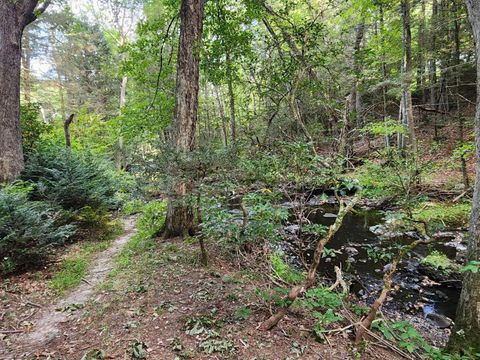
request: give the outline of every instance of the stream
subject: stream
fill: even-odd
[[[443,343],[438,331],[449,328],[454,317],[461,289],[461,279],[458,273],[449,274],[438,270],[434,270],[422,264],[421,260],[434,249],[445,254],[453,261],[461,263],[464,250],[463,233],[459,232],[436,233],[437,241],[431,244],[418,246],[410,255],[406,256],[394,277],[392,290],[383,307],[383,312],[390,318],[407,320],[419,324],[424,332],[434,337],[439,343]],[[334,266],[338,266],[342,269],[344,278],[350,285],[350,291],[357,296],[359,300],[369,305],[373,302],[383,286],[383,273],[391,258],[388,254],[397,253],[395,247],[399,244],[406,245],[417,239],[418,235],[412,232],[387,234],[380,232],[385,221],[385,214],[380,211],[357,209],[345,216],[341,227],[333,238],[327,245],[318,270],[319,276],[335,280]],[[302,262],[308,264],[311,260],[318,237],[298,233],[298,225],[293,214],[282,231],[284,240],[279,246],[286,255],[288,262],[298,270],[303,268]],[[310,205],[306,208],[307,218],[311,223],[329,226],[334,223],[338,207],[329,203],[322,205]],[[285,203],[281,205],[292,209],[292,203]]]

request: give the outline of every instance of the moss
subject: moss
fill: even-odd
[[[455,204],[443,203],[437,203],[429,202],[420,204],[413,212],[414,220],[426,223],[431,230],[438,230],[450,227],[463,227],[467,226],[470,217],[471,205],[467,203],[459,203]]]
[[[438,270],[445,271],[453,271],[458,270],[458,266],[453,262],[444,254],[438,251],[434,250],[427,256],[422,260],[422,263]]]

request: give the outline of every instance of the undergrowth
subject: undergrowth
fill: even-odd
[[[102,236],[100,241],[93,240],[85,241],[79,244],[79,249],[73,254],[64,259],[60,265],[59,271],[54,274],[52,278],[48,283],[49,287],[53,289],[56,293],[60,295],[76,287],[82,280],[85,276],[89,266],[95,254],[105,250],[110,246],[112,242],[122,231],[119,221],[115,221],[109,224],[107,232]]]

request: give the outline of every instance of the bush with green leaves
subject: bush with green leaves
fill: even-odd
[[[267,240],[273,241],[278,238],[278,229],[282,223],[288,216],[288,211],[281,207],[273,204],[278,198],[278,194],[268,191],[250,192],[242,198],[247,213],[246,226],[243,226],[243,217],[242,213],[239,209],[229,210],[226,197],[217,196],[204,199],[202,213],[203,213],[202,234],[205,238],[225,244],[230,245],[243,245],[247,243],[258,243]]]
[[[48,256],[54,247],[62,243],[75,232],[75,227],[71,225],[57,225],[58,220],[61,216],[61,210],[52,207],[44,202],[28,200],[28,195],[32,188],[22,185],[11,185],[0,190],[0,274],[5,275],[25,269],[29,266],[41,264]]]
[[[53,204],[58,204],[67,210],[76,211],[88,206],[94,209],[104,208],[113,209],[118,207],[120,201],[116,195],[118,191],[125,187],[125,182],[107,163],[88,153],[81,153],[68,149],[51,147],[31,155],[22,174],[22,179],[31,182],[35,185],[31,195],[34,200],[45,200]]]
[[[40,108],[39,104],[35,103],[27,103],[21,105],[20,112],[20,120],[22,132],[22,141],[25,153],[27,153],[33,150],[40,142],[43,134],[45,134],[51,130],[51,126],[47,124],[40,119]]]
[[[268,151],[253,151],[243,156],[239,164],[240,171],[239,176],[246,182],[254,182],[259,181],[269,186],[273,186],[282,183],[294,183],[298,187],[321,187],[330,181],[332,173],[332,168],[326,166],[325,159],[314,153],[310,144],[299,142],[279,142]]]

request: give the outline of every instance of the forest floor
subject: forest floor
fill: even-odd
[[[135,229],[130,218],[125,223],[125,234],[117,239],[109,249],[99,254],[92,264],[85,281],[65,297],[55,297],[44,288],[46,280],[37,273],[32,274],[30,280],[12,278],[8,287],[2,287],[2,301],[7,311],[0,315],[8,318],[10,324],[16,323],[21,333],[4,333],[0,345],[0,359],[100,359],[100,353],[107,359],[296,359],[337,359],[358,358],[359,354],[345,332],[329,336],[325,344],[317,342],[311,334],[312,319],[297,309],[284,319],[278,327],[268,333],[256,329],[269,314],[268,308],[256,294],[256,289],[269,287],[257,269],[241,270],[237,263],[226,260],[222,254],[211,249],[209,267],[199,265],[197,244],[176,238],[163,241],[156,239],[139,246],[134,237]],[[402,359],[381,341],[375,340],[361,352],[364,359]]]
[[[324,343],[318,342],[312,334],[313,317],[300,308],[296,308],[272,331],[264,332],[257,329],[273,310],[258,294],[258,290],[276,286],[264,276],[269,270],[259,267],[266,259],[252,257],[239,262],[218,248],[209,248],[209,267],[201,266],[197,242],[186,239],[143,239],[135,235],[137,231],[133,217],[123,221],[124,233],[110,244],[108,248],[96,252],[81,283],[64,293],[53,290],[50,283],[58,270],[58,262],[79,251],[76,243],[59,255],[57,261],[42,269],[11,277],[0,284],[0,359],[136,359],[300,359],[403,359],[396,348],[380,338],[370,338],[367,346],[358,349],[353,346],[351,329],[328,334]],[[424,154],[423,161],[438,164],[438,170],[431,173],[425,183],[440,189],[453,188],[461,183],[461,173],[456,163],[452,167],[451,158],[456,136],[453,128],[444,132],[449,135],[440,150]],[[434,149],[436,142],[427,135],[432,132],[426,130],[420,139],[427,145],[422,148]],[[473,160],[468,160],[469,173],[473,175]],[[346,326],[358,319],[348,319]]]

